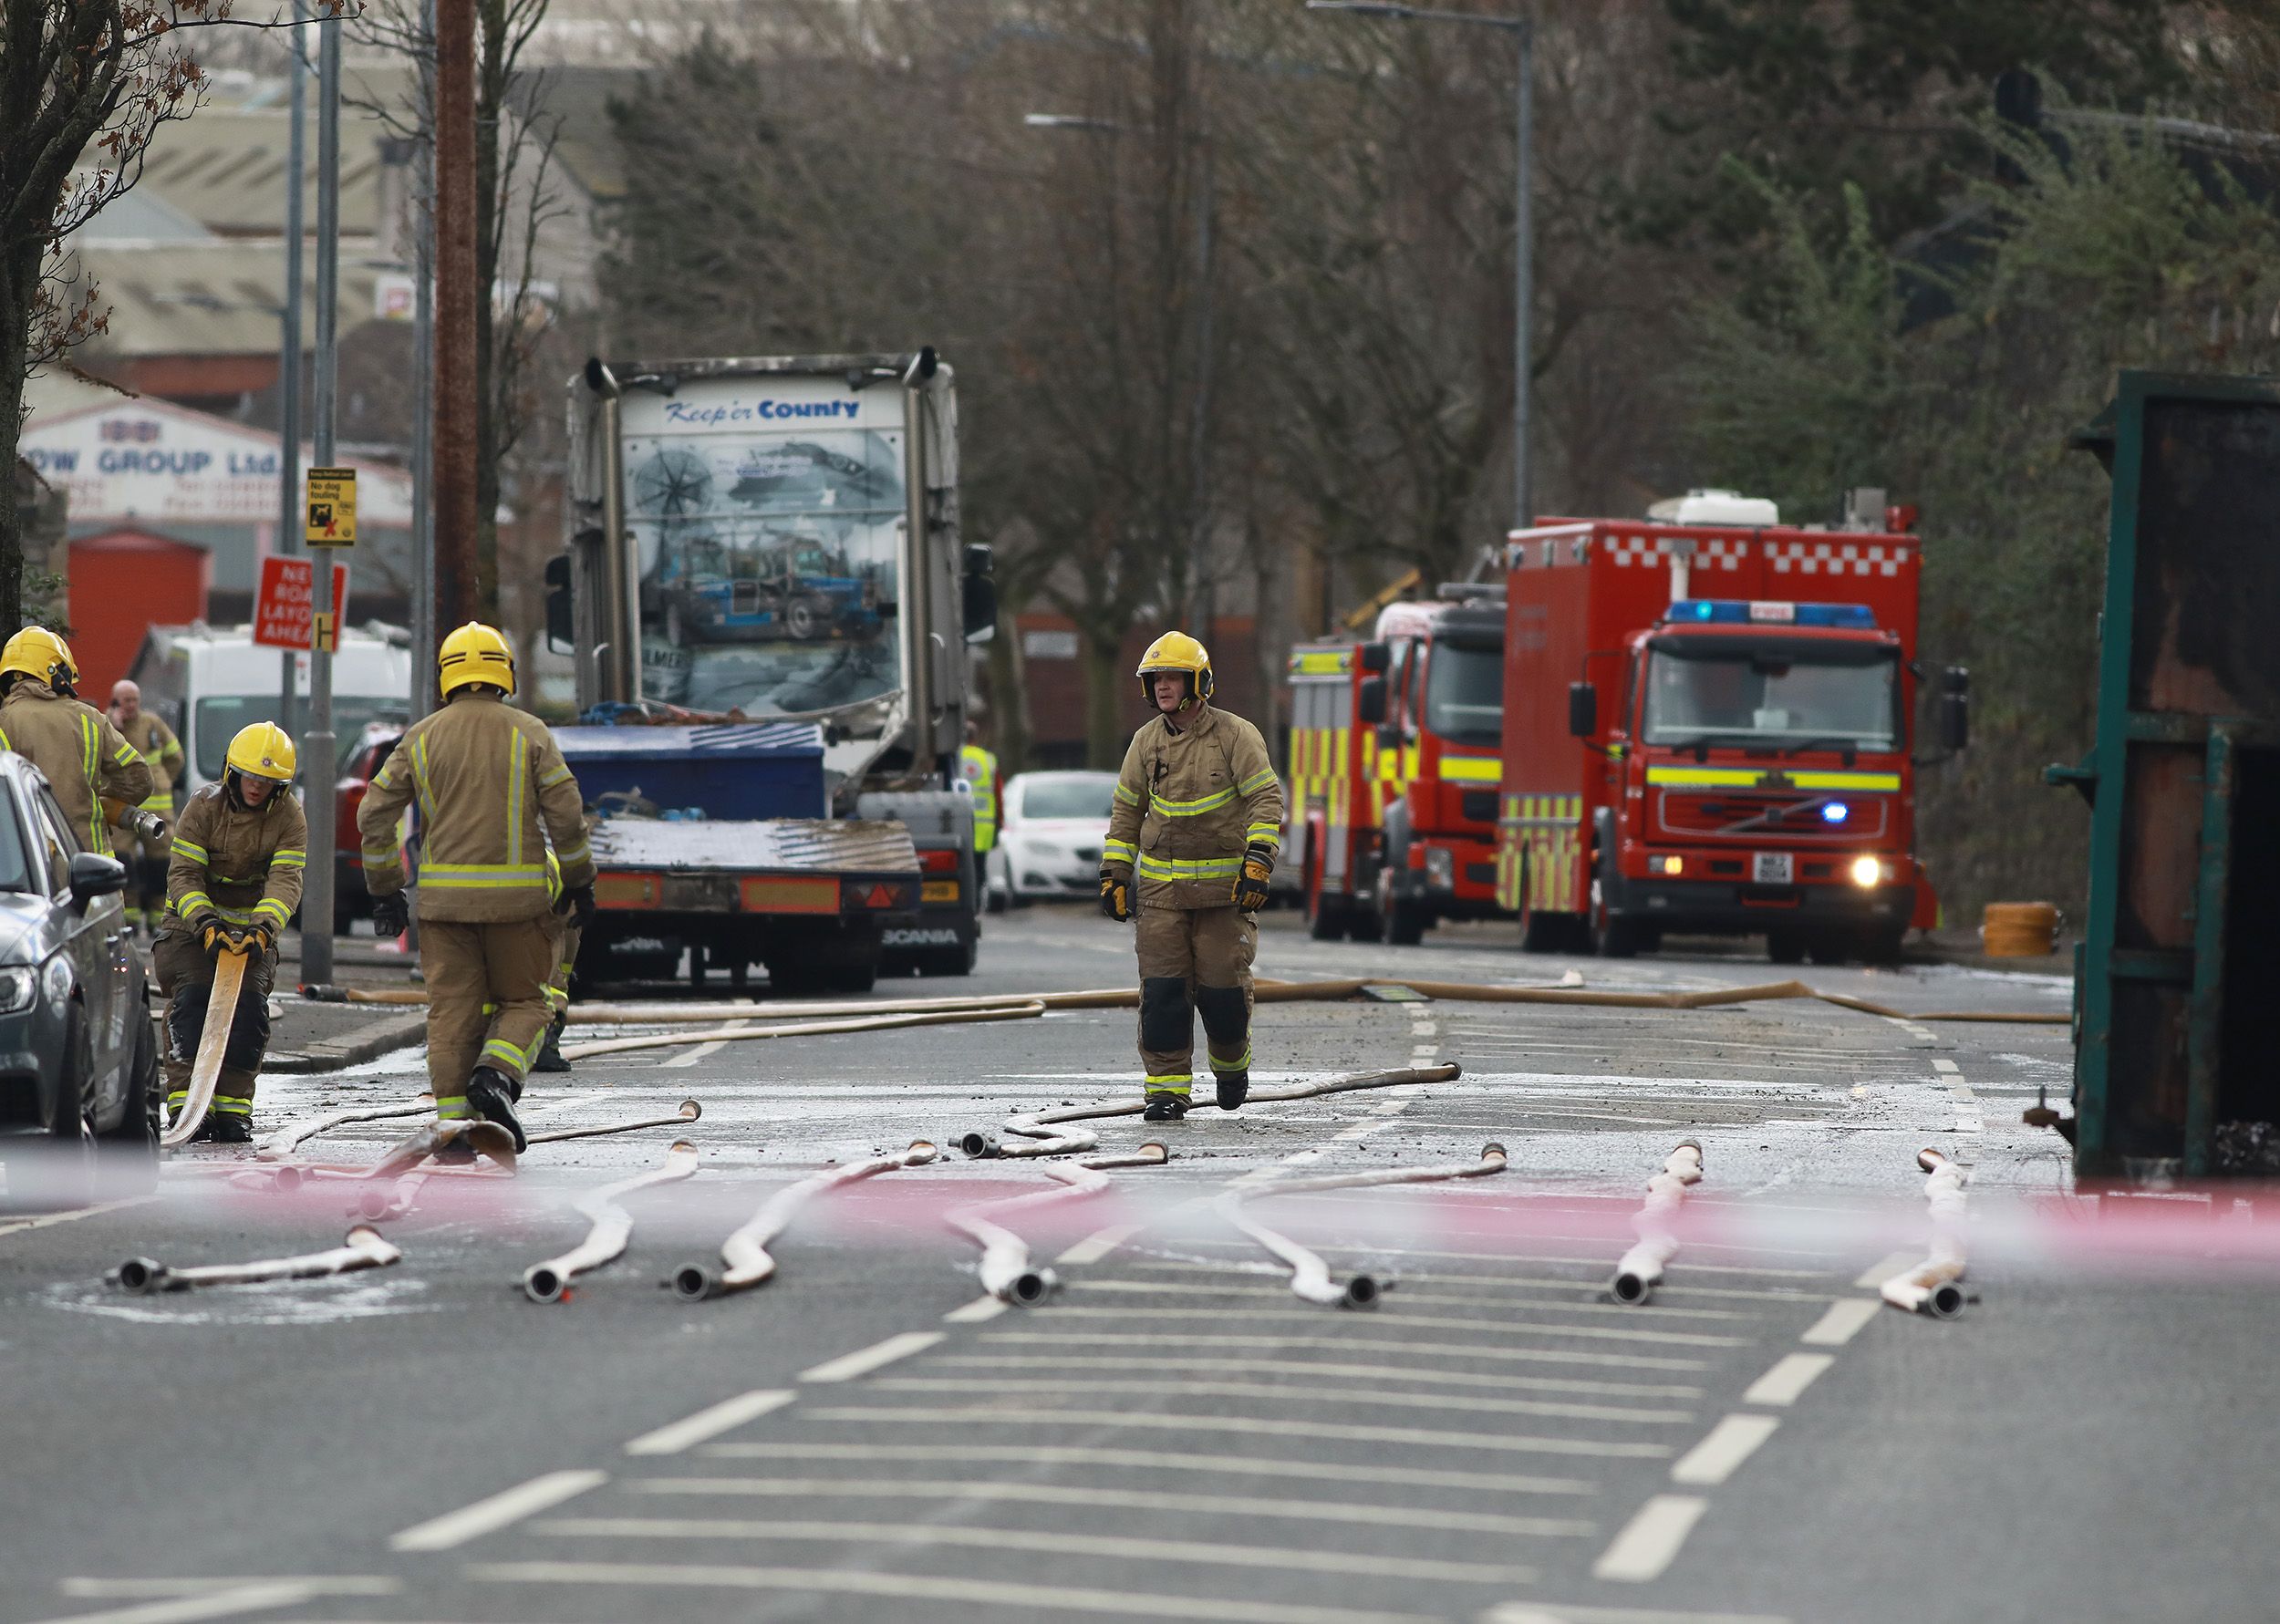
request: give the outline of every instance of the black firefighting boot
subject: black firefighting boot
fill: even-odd
[[[197,1136],[219,1144],[244,1144],[252,1143],[254,1138],[249,1112],[217,1109],[210,1112]]]
[[[1217,1103],[1223,1111],[1238,1110],[1248,1100],[1249,1086],[1249,1071],[1247,1068],[1229,1071],[1215,1071]]]
[[[1146,1095],[1144,1120],[1149,1122],[1175,1122],[1182,1120],[1187,1112],[1189,1102],[1186,1096],[1164,1092]]]
[[[566,1026],[566,1011],[558,1010],[552,1019],[544,1037],[541,1049],[532,1066],[532,1070],[542,1072],[566,1072],[572,1071],[572,1065],[563,1054],[560,1048],[560,1038]]]
[[[517,1153],[528,1148],[526,1135],[512,1106],[523,1091],[520,1082],[486,1065],[474,1070],[466,1090],[466,1102],[476,1115],[504,1127],[512,1133]]]

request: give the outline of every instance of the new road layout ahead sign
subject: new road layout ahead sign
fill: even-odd
[[[312,559],[271,556],[261,560],[261,577],[255,603],[252,639],[256,645],[310,651],[316,615],[312,603],[314,573]],[[345,613],[347,571],[346,565],[333,564],[333,598],[327,627],[337,627]]]
[[[305,543],[311,547],[354,547],[357,538],[357,471],[352,467],[312,468],[307,471]]]

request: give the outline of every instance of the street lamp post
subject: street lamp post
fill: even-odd
[[[1532,521],[1529,468],[1532,316],[1532,118],[1533,26],[1531,20],[1362,0],[1306,0],[1309,11],[1342,12],[1396,21],[1437,22],[1498,28],[1516,36],[1519,54],[1515,102],[1517,132],[1515,323],[1514,327],[1514,526],[1525,529]]]

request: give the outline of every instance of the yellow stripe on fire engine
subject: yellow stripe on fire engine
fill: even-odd
[[[1787,773],[1790,781],[1796,788],[1812,790],[1843,790],[1896,791],[1901,788],[1900,775],[1895,772],[1835,771],[1792,770]]]
[[[1352,670],[1352,650],[1337,650],[1332,651],[1296,652],[1290,657],[1288,673],[1294,676],[1332,676],[1347,674]]]
[[[1761,770],[1671,765],[1648,767],[1648,783],[1678,787],[1705,787],[1726,788],[1757,786],[1766,776]]]
[[[1439,776],[1444,781],[1471,783],[1495,783],[1500,781],[1502,773],[1501,763],[1499,758],[1469,756],[1455,756],[1444,754],[1439,760]]]

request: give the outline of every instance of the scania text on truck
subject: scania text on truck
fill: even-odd
[[[963,975],[974,963],[979,896],[969,798],[953,788],[970,682],[968,646],[991,636],[996,614],[988,549],[960,544],[954,376],[928,348],[916,353],[589,364],[568,388],[572,430],[566,553],[549,565],[549,641],[575,656],[581,725],[556,732],[595,815],[597,913],[581,968],[674,967],[686,952],[693,978],[720,967],[736,982],[758,961],[779,988],[862,988],[880,967]]]
[[[1360,646],[1308,645],[1290,656],[1292,830],[1305,841],[1302,879],[1313,936],[1415,944],[1439,919],[1490,916],[1501,911],[1494,885],[1504,614],[1497,586],[1449,584],[1436,604],[1395,603],[1381,611],[1373,641]]]
[[[1911,736],[1922,674],[1915,662],[1922,546],[1902,526],[1911,514],[1863,491],[1848,529],[1781,526],[1772,503],[1710,491],[1684,500],[1667,522],[1549,521],[1508,536],[1502,801],[1498,827],[1498,895],[1520,914],[1525,947],[1627,956],[1657,947],[1665,933],[1764,934],[1775,962],[1896,957],[1907,929],[1936,921],[1936,895],[1915,850],[1915,768]],[[1952,667],[1941,678],[1939,733],[1947,751],[1964,748],[1968,676]]]

